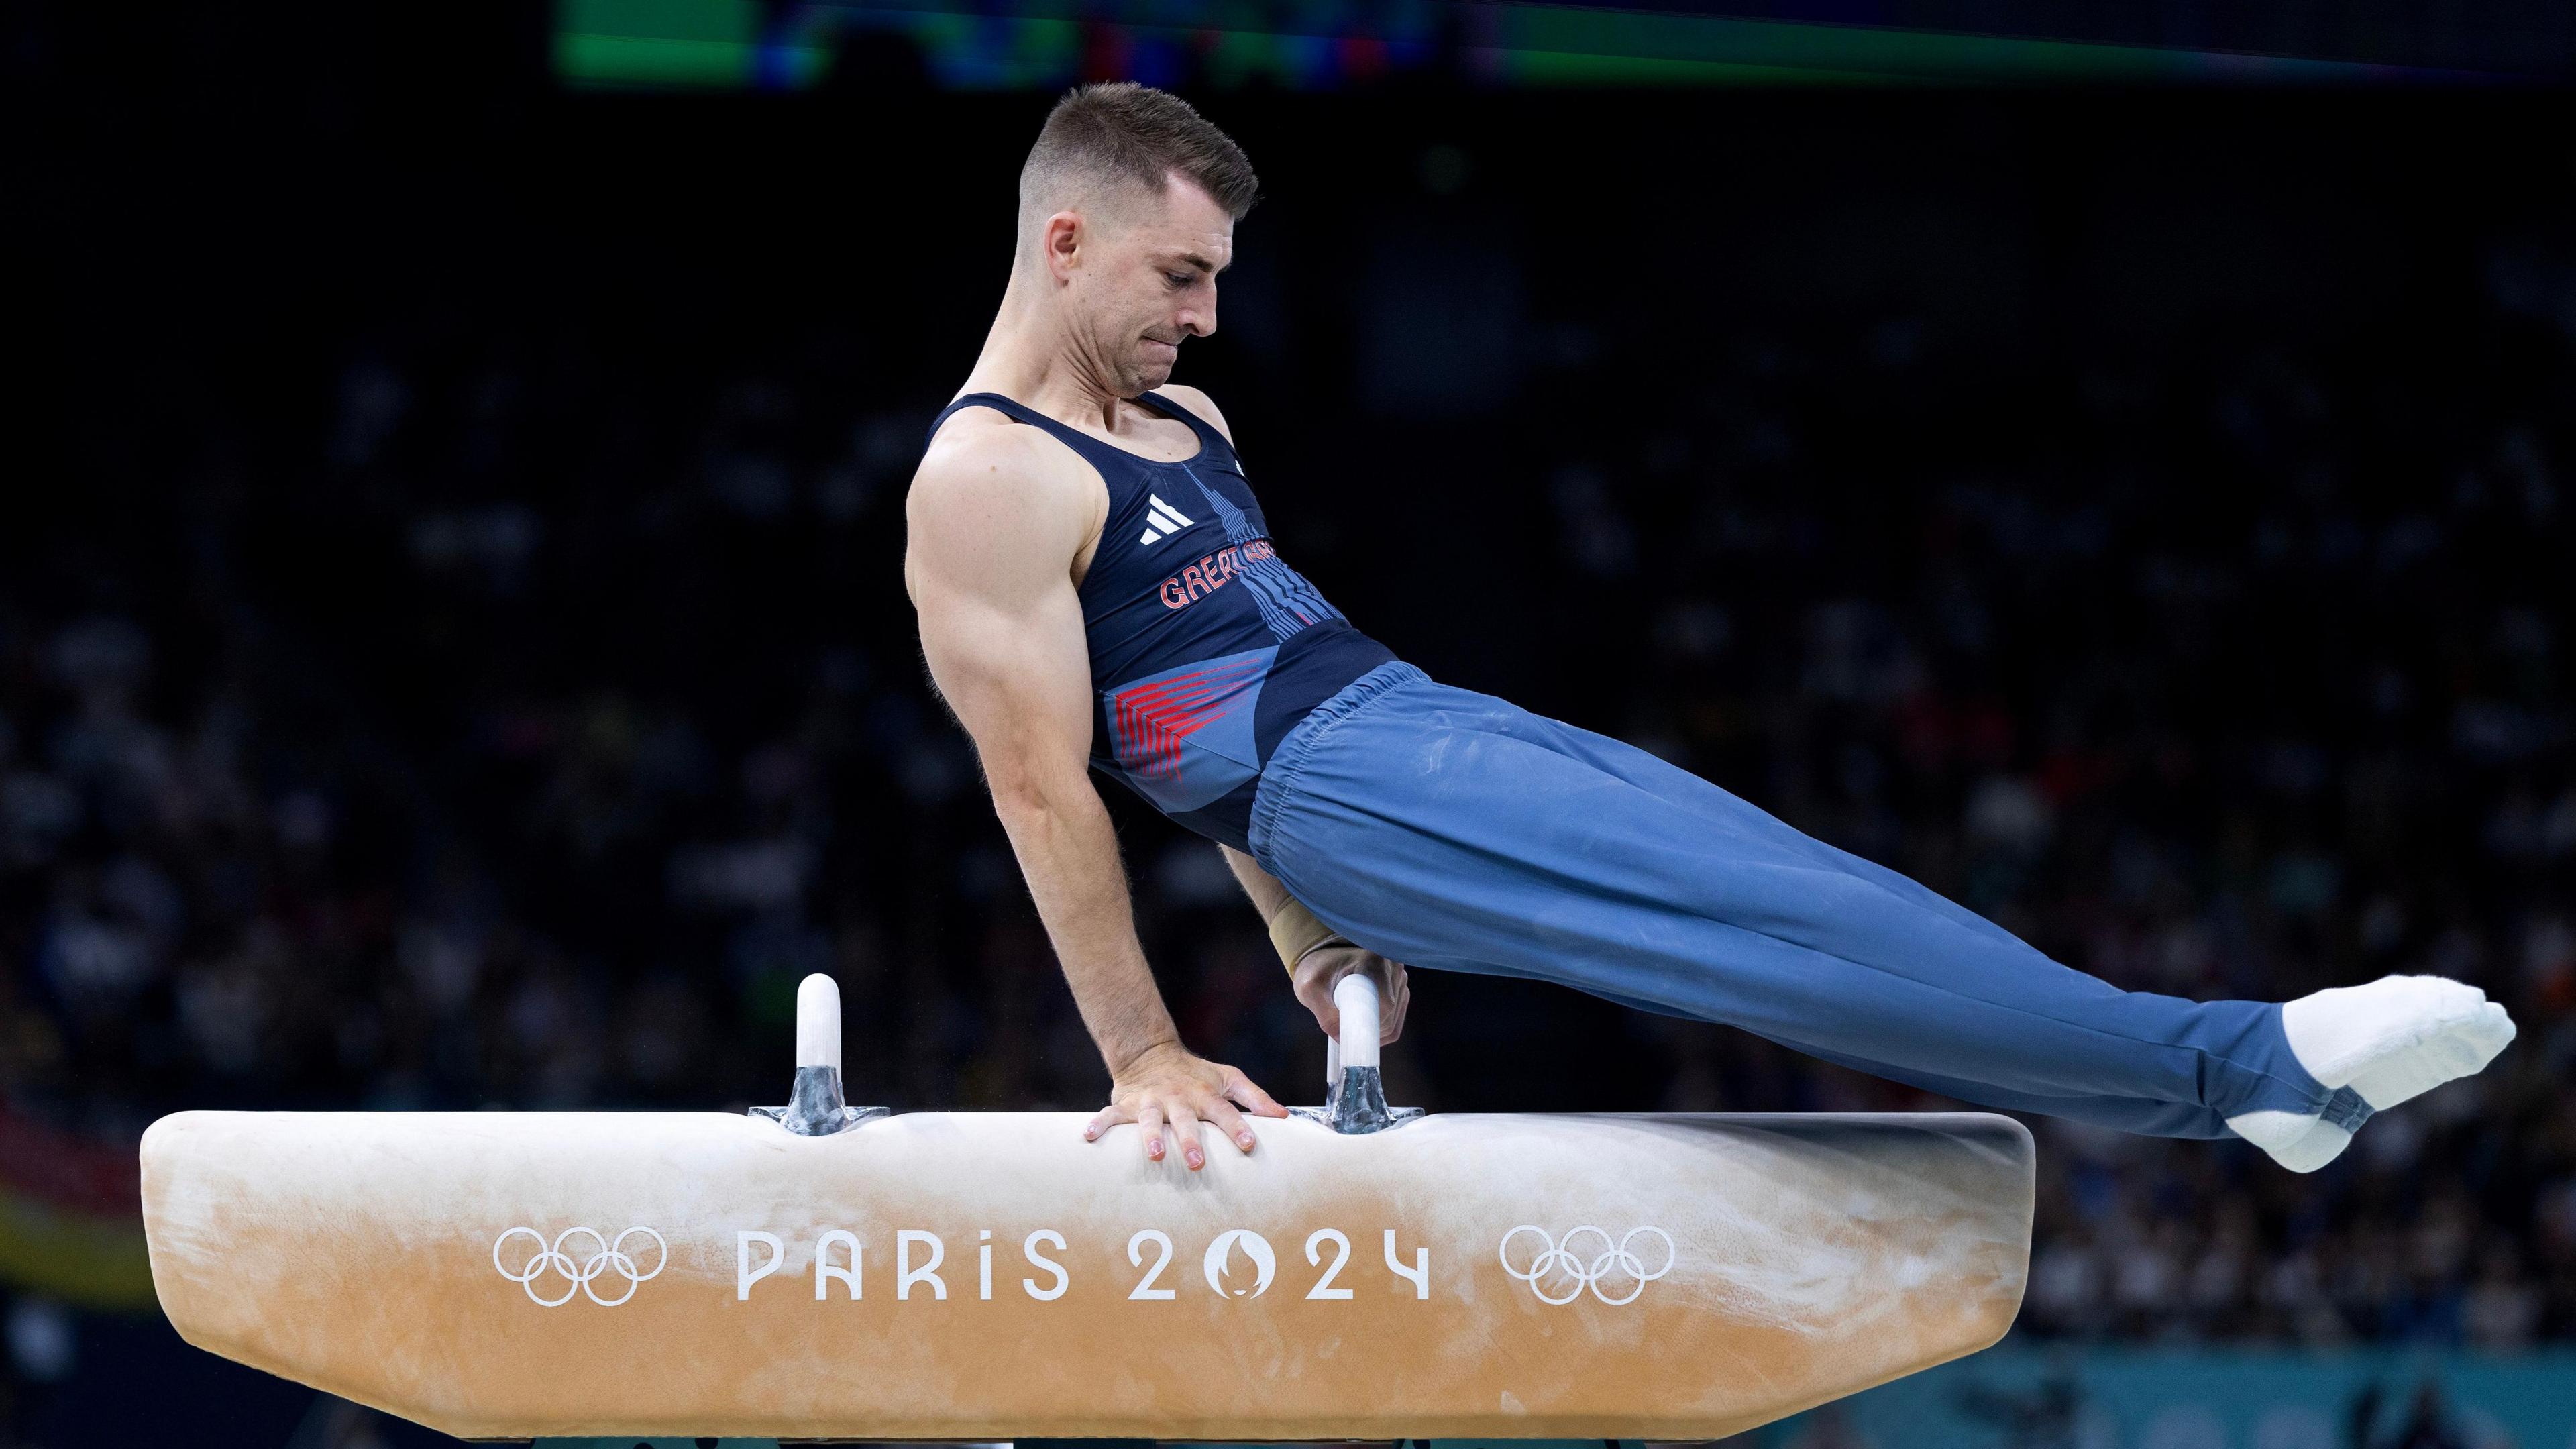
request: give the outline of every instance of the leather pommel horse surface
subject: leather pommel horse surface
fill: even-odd
[[[1260,1120],[1251,1156],[1214,1141],[1203,1173],[1144,1162],[1130,1126],[1086,1145],[1076,1113],[907,1113],[813,1139],[744,1117],[707,1113],[181,1113],[154,1124],[141,1149],[152,1272],[168,1317],[197,1346],[463,1437],[708,1434],[897,1439],[1108,1437],[1215,1440],[1443,1437],[1715,1438],[1985,1347],[2005,1333],[2024,1291],[2034,1157],[2028,1132],[2003,1116],[1435,1116],[1374,1136],[1341,1136],[1315,1122]]]

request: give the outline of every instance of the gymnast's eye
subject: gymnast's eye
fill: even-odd
[[[1170,287],[1175,290],[1186,289],[1195,278],[1193,273],[1165,273],[1165,280]]]

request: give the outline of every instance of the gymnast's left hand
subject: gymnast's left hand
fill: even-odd
[[[1197,1131],[1202,1120],[1225,1134],[1242,1153],[1253,1151],[1256,1140],[1235,1104],[1256,1115],[1284,1118],[1289,1113],[1237,1068],[1200,1058],[1173,1042],[1146,1049],[1119,1071],[1113,1080],[1112,1101],[1085,1129],[1085,1140],[1097,1140],[1113,1125],[1137,1123],[1147,1159],[1160,1162],[1166,1156],[1166,1131],[1175,1140],[1187,1168],[1197,1172],[1207,1161]]]
[[[1410,998],[1406,967],[1356,945],[1330,941],[1307,950],[1292,972],[1292,990],[1299,1001],[1310,1009],[1326,1036],[1340,1036],[1339,1010],[1334,1001],[1334,987],[1344,978],[1353,974],[1365,976],[1376,984],[1380,1000],[1381,1045],[1399,1040]]]

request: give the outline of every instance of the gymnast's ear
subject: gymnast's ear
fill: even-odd
[[[1094,240],[1093,229],[1087,218],[1079,211],[1067,209],[1054,212],[1040,226],[1040,253],[1048,274],[1059,282],[1066,280],[1067,274],[1081,265],[1083,248]]]

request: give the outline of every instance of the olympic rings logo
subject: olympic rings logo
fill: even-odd
[[[543,1235],[531,1227],[518,1226],[506,1230],[496,1239],[492,1252],[493,1265],[505,1279],[520,1284],[532,1302],[544,1307],[562,1306],[578,1291],[602,1307],[614,1307],[629,1301],[643,1282],[657,1276],[668,1263],[668,1247],[659,1233],[648,1227],[630,1227],[612,1240],[588,1226],[568,1227],[549,1244]],[[622,1249],[625,1241],[639,1234],[650,1238],[656,1246],[656,1262],[650,1271],[638,1271],[638,1263]],[[503,1262],[503,1248],[519,1235],[527,1235],[536,1249],[516,1272]],[[601,1278],[612,1273],[625,1281],[624,1292],[615,1298],[601,1297],[594,1284]],[[576,1263],[564,1247],[575,1235],[585,1235],[598,1247]],[[540,1293],[538,1284],[549,1272],[561,1275],[566,1285],[560,1296],[548,1297]]]
[[[1497,1253],[1508,1275],[1529,1284],[1540,1301],[1553,1305],[1568,1304],[1588,1289],[1602,1303],[1616,1307],[1635,1301],[1647,1284],[1667,1274],[1675,1263],[1675,1248],[1668,1234],[1654,1226],[1637,1227],[1615,1243],[1605,1230],[1587,1224],[1570,1229],[1562,1243],[1536,1225],[1519,1225],[1505,1235]],[[1640,1234],[1651,1234],[1663,1242],[1665,1261],[1650,1271],[1630,1246]],[[1513,1264],[1509,1244],[1522,1232],[1536,1235],[1542,1245],[1525,1268]],[[1588,1234],[1598,1239],[1603,1251],[1588,1257],[1576,1251],[1577,1240]],[[1615,1297],[1604,1291],[1604,1281],[1626,1281],[1624,1293]],[[1570,1284],[1559,1297],[1550,1292],[1550,1283]]]

